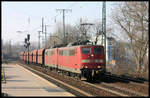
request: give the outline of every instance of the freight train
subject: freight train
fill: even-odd
[[[93,79],[102,77],[106,70],[105,62],[104,57],[105,59],[104,51],[104,47],[99,45],[78,45],[76,46],[64,47],[60,47],[45,49],[34,50],[29,52],[21,52],[20,55],[20,59],[25,62],[37,64],[44,66],[50,69],[51,70],[55,70],[60,72],[67,73],[71,76],[75,76],[81,79]]]

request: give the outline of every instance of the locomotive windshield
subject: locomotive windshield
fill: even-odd
[[[93,50],[94,54],[101,54],[102,52],[102,48],[100,47],[94,47],[94,52]]]
[[[82,48],[82,53],[85,54],[90,54],[91,53],[91,49],[89,48]]]

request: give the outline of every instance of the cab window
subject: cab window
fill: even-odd
[[[94,47],[94,52],[93,50],[94,54],[101,54],[102,52],[102,48],[100,47]]]
[[[82,53],[85,54],[90,54],[91,53],[91,49],[89,48],[82,48]]]

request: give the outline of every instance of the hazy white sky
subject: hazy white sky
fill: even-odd
[[[44,18],[44,23],[50,26],[46,29],[48,29],[48,33],[53,32],[55,28],[56,25],[55,20],[55,15],[56,17],[56,22],[62,22],[62,13],[58,12],[56,12],[56,9],[60,9],[63,8],[68,9],[72,9],[72,12],[67,12],[65,18],[65,23],[73,25],[78,22],[80,18],[87,19],[91,22],[97,19],[101,20],[102,14],[102,2],[58,2],[16,2],[12,1],[14,2],[7,1],[9,2],[2,2],[2,38],[4,42],[9,41],[7,40],[12,40],[12,43],[21,42],[23,45],[24,38],[25,38],[27,33],[17,33],[17,31],[29,31],[31,35],[31,41],[38,41],[38,33],[37,31],[41,30],[41,20],[43,16]],[[111,8],[113,7],[113,3],[115,2],[106,2],[106,6],[107,14],[106,16],[107,22],[111,20],[109,18],[111,14]],[[30,26],[28,23],[28,19],[30,16]]]

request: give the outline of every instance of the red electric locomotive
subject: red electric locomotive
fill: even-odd
[[[103,46],[93,45],[78,45],[80,46],[63,47],[62,48],[46,49],[45,54],[45,65],[53,68],[57,68],[59,70],[69,72],[67,73],[71,74],[81,77],[79,78],[84,77],[88,79],[93,79],[91,78],[96,77],[101,75],[105,72],[104,59],[104,48]]]
[[[104,52],[104,47],[102,46],[97,46],[99,45],[95,46],[88,46],[84,45],[86,46],[81,46],[80,49],[81,57],[80,55],[81,60],[80,58],[81,67],[80,69],[81,71],[83,76],[90,79],[93,77],[102,75],[100,76],[102,76],[105,71],[105,66],[104,57],[105,59]]]

